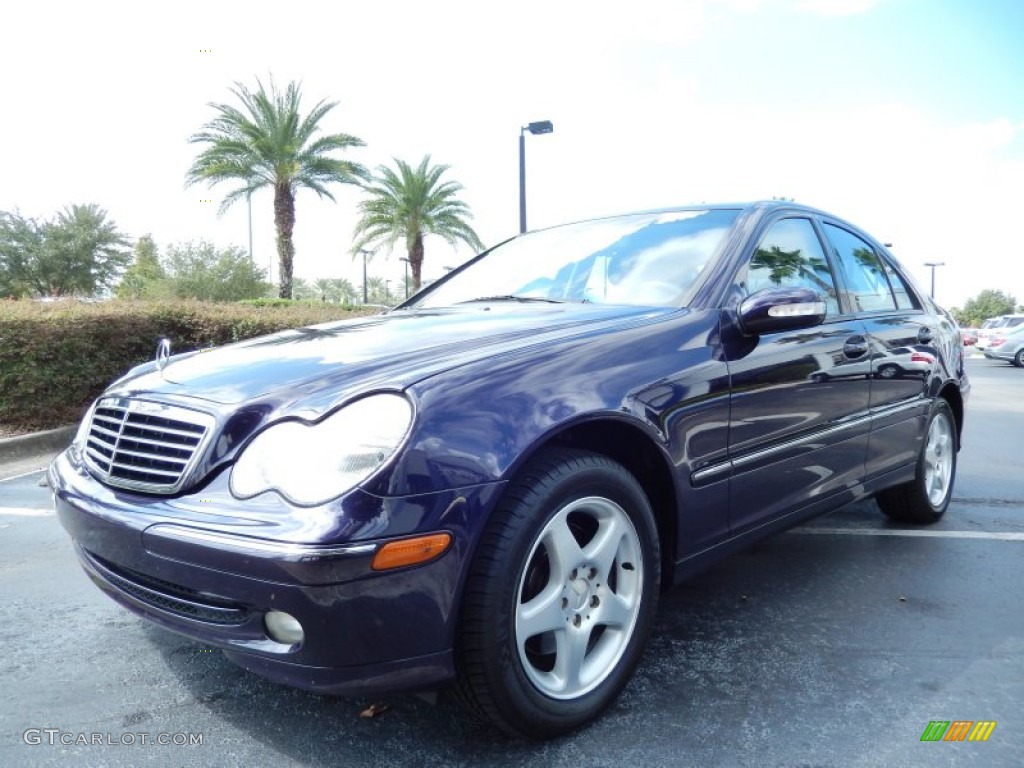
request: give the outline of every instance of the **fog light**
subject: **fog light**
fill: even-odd
[[[268,633],[272,639],[282,644],[293,645],[301,643],[304,637],[304,633],[300,623],[292,615],[279,611],[269,611],[265,617],[265,625]]]

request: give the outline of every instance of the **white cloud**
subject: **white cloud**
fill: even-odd
[[[885,0],[797,0],[793,3],[795,9],[802,12],[807,12],[819,15],[836,17],[856,15],[868,12],[881,4]]]

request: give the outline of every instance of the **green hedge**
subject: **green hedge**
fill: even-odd
[[[16,429],[33,429],[51,427],[76,422],[90,402],[111,382],[133,366],[153,358],[159,337],[170,337],[174,353],[224,344],[285,329],[327,322],[376,312],[320,303],[253,305],[183,301],[137,302],[114,300],[96,303],[15,301],[0,301],[0,425]]]

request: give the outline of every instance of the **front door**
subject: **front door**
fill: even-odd
[[[750,294],[767,287],[799,286],[814,289],[826,299],[827,314],[824,324],[805,330],[761,335],[730,355],[731,401],[729,452],[732,469],[730,496],[730,532],[737,535],[837,493],[849,492],[851,499],[863,476],[870,421],[868,414],[874,351],[861,320],[840,311],[836,283],[816,228],[807,217],[787,217],[773,222],[760,238],[737,282],[741,293]]]

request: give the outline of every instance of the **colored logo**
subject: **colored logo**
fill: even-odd
[[[945,741],[949,742],[976,741],[987,741],[997,725],[997,721],[930,721],[921,737],[920,741]]]

